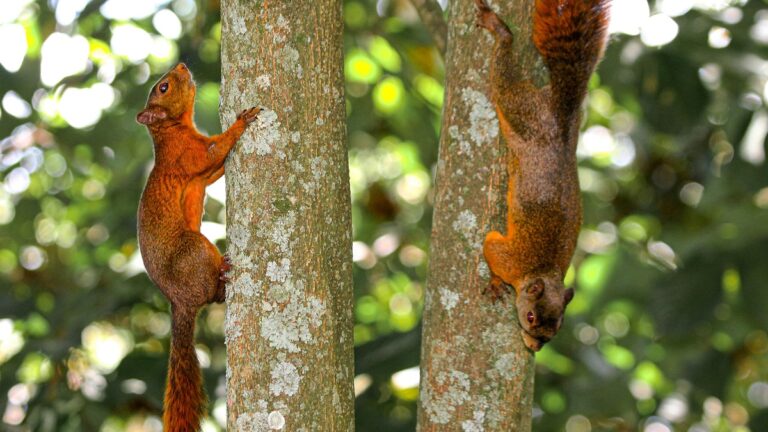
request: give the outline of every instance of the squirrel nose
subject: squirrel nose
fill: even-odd
[[[177,64],[176,69],[183,70],[188,70],[188,69],[185,63],[181,62]]]

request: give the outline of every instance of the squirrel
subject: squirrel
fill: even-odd
[[[141,253],[148,276],[169,300],[172,314],[172,333],[163,418],[164,430],[168,432],[186,432],[199,430],[206,403],[201,374],[194,346],[195,319],[201,307],[212,302],[223,302],[230,263],[207,238],[200,233],[205,188],[223,175],[225,159],[248,125],[256,119],[261,108],[251,108],[241,112],[232,126],[222,134],[208,137],[199,133],[194,123],[193,116],[196,87],[190,71],[184,63],[179,63],[167,73],[152,87],[146,106],[136,117],[138,123],[146,125],[153,141],[155,161],[140,200],[138,212],[138,239]]]
[[[508,147],[507,233],[489,232],[484,240],[483,253],[491,273],[491,282],[485,292],[490,294],[494,301],[503,300],[510,284],[516,291],[515,303],[525,345],[533,351],[539,351],[561,328],[565,308],[574,296],[573,288],[565,289],[563,279],[575,249],[582,219],[582,213],[577,171],[576,150],[584,100],[591,75],[604,52],[608,35],[609,0],[536,0],[533,21],[533,42],[549,70],[550,84],[539,89],[522,75],[512,44],[513,37],[508,27],[484,0],[475,0],[477,26],[487,30],[495,37],[490,70],[491,98],[496,110],[501,131]]]

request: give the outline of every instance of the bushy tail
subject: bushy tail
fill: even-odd
[[[574,123],[577,128],[581,105],[586,94],[588,82],[592,73],[603,54],[607,40],[607,30],[610,0],[537,0],[534,17],[533,41],[543,58],[550,72],[553,108],[564,130],[571,129]]]
[[[201,373],[194,346],[194,333],[197,310],[172,306],[172,333],[171,348],[164,404],[163,424],[165,432],[194,432],[200,430],[200,422],[206,403],[205,395],[203,391]]]

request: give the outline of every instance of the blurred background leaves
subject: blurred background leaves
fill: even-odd
[[[614,2],[611,44],[592,84],[578,157],[586,216],[579,247],[565,281],[577,290],[563,332],[537,356],[534,431],[768,431],[768,176],[764,159],[768,128],[768,2],[761,0],[623,0]],[[197,123],[209,135],[220,131],[218,112],[220,26],[218,2],[197,0],[4,0],[0,5],[0,411],[4,429],[46,431],[158,431],[170,324],[165,300],[143,273],[135,239],[135,208],[153,156],[149,136],[134,120],[153,81],[177,61],[186,61],[198,82]],[[434,171],[443,94],[443,64],[411,5],[405,0],[346,0],[344,6],[350,177],[353,202],[357,428],[366,431],[414,430],[417,397],[420,320],[428,256]],[[225,418],[223,306],[210,306],[201,316],[197,341],[212,407],[205,431],[223,430]],[[223,184],[210,187],[203,230],[223,247]]]

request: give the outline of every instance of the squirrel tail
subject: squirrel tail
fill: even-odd
[[[604,52],[608,34],[607,29],[609,16],[610,0],[537,0],[534,15],[533,41],[549,70],[553,109],[564,130],[572,129],[573,124],[577,127],[581,112],[581,105],[587,93],[587,86],[591,75]]]
[[[202,386],[202,379],[201,372],[194,346],[194,334],[197,309],[172,306],[172,334],[168,373],[164,404],[163,424],[165,432],[191,432],[200,430],[200,423],[206,402]]]

